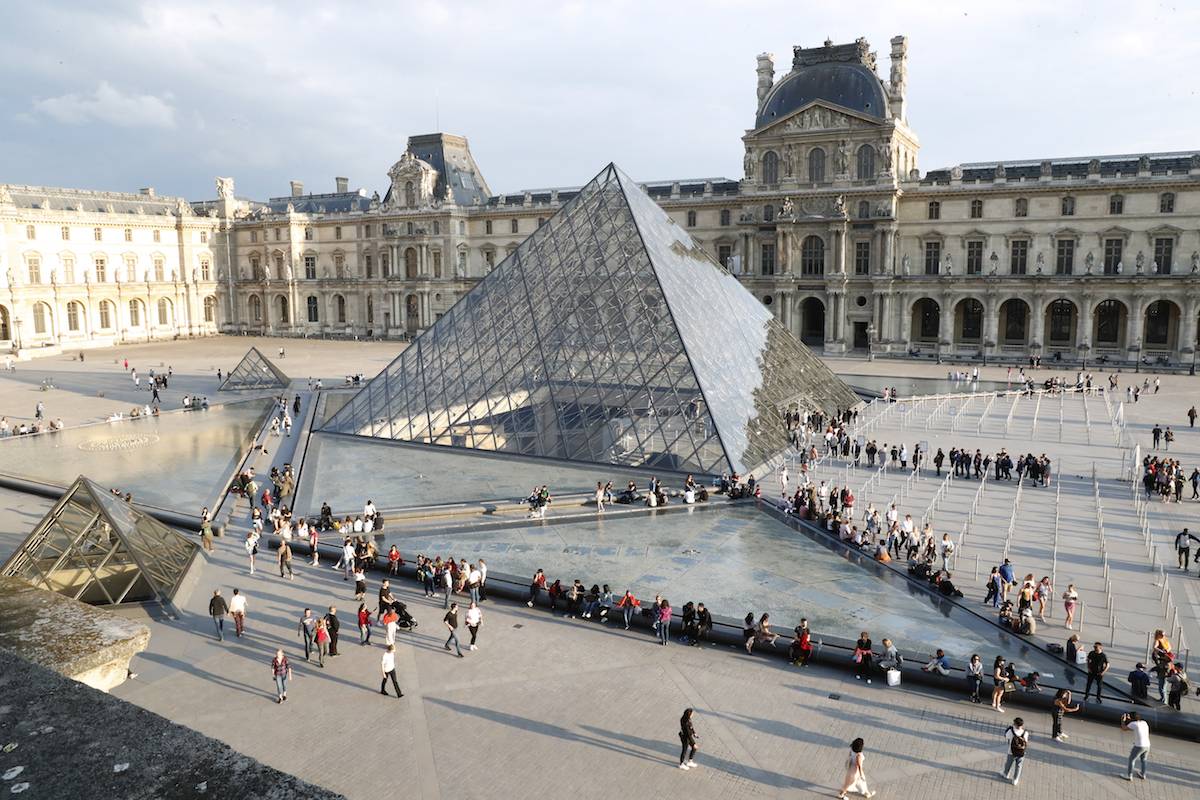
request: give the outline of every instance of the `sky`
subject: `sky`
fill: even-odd
[[[385,191],[387,170],[402,155],[407,137],[439,130],[465,136],[492,192],[583,184],[611,160],[640,181],[741,176],[742,136],[754,123],[757,53],[774,53],[777,79],[790,68],[791,47],[868,38],[886,79],[890,37],[909,36],[908,121],[920,140],[922,171],[961,162],[1200,149],[1200,99],[1194,74],[1200,59],[1200,3],[1010,0],[999,3],[888,2],[845,5],[807,0],[559,1],[527,0],[323,3],[228,0],[164,2],[48,0],[2,5],[0,24],[0,182],[128,191],[147,186],[195,200],[215,197],[214,177],[233,176],[238,195],[257,199],[288,194],[288,180],[303,180],[307,192],[333,191],[334,176],[347,176],[352,188]]]

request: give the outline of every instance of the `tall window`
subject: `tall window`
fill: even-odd
[[[364,255],[364,262],[365,274],[368,279],[374,278],[374,268],[372,255],[368,253]]]
[[[854,266],[856,275],[869,275],[871,262],[871,246],[869,241],[856,241],[855,245]]]
[[[808,167],[809,181],[812,183],[821,183],[825,181],[825,165],[826,159],[824,150],[820,148],[815,148],[808,154]]]
[[[466,228],[465,221],[460,220],[458,223],[458,232],[460,236],[466,234]]]
[[[724,227],[725,226],[731,226],[731,213],[729,209],[722,209],[720,212],[720,225]]]
[[[859,180],[873,180],[875,176],[875,151],[874,147],[868,144],[864,144],[858,149],[857,156],[857,172]]]
[[[29,278],[29,283],[33,285],[38,285],[42,282],[40,257],[35,255],[29,255],[26,260]]]
[[[960,305],[962,312],[961,339],[965,341],[979,341],[982,337],[982,320],[984,312],[983,305],[976,299],[966,299]]]
[[[203,311],[204,321],[208,323],[213,323],[215,320],[216,296],[205,296],[203,303]]]
[[[696,227],[697,223],[697,215],[695,211],[689,210],[686,215],[686,224],[688,228]]]
[[[107,262],[105,257],[95,257],[94,262],[94,270],[95,278],[98,283],[106,282],[107,278]]]
[[[1167,192],[1160,195],[1159,202],[1159,209],[1160,213],[1173,213],[1175,209],[1175,197],[1174,193]]]
[[[413,181],[407,181],[404,188],[405,200],[405,206],[412,207],[416,205],[416,200],[415,187]]]
[[[99,305],[99,328],[105,330],[112,329],[112,304],[108,301],[101,301]]]
[[[415,226],[414,222],[410,221],[406,223],[406,234],[410,236],[415,235]]]
[[[762,182],[766,184],[777,184],[779,181],[779,160],[778,155],[774,150],[769,150],[762,156]]]
[[[166,326],[170,324],[170,302],[165,298],[160,298],[157,303],[158,323],[161,326]]]
[[[66,284],[73,284],[75,281],[75,261],[73,256],[69,255],[62,256],[62,282]]]
[[[203,244],[207,244],[208,240],[208,231],[200,231],[200,242]]]
[[[1117,274],[1118,268],[1122,261],[1123,257],[1124,238],[1109,238],[1104,240],[1104,259],[1103,266],[1104,274],[1110,275]]]
[[[801,274],[806,275],[824,275],[825,257],[825,242],[820,236],[810,235],[803,240],[801,247]]]
[[[1060,203],[1061,213],[1062,216],[1073,216],[1075,213],[1075,198],[1068,196],[1062,198]]]
[[[342,240],[342,226],[335,226],[335,240]]]
[[[1073,274],[1073,268],[1076,245],[1076,240],[1072,238],[1061,238],[1056,240],[1055,269],[1055,274],[1062,275],[1069,275]]]
[[[313,296],[309,296],[306,301],[307,311],[307,318],[310,323],[314,323],[319,322],[319,306],[317,297]]]
[[[27,240],[32,240],[36,239],[36,229],[34,225],[26,225],[25,231]]]
[[[125,268],[126,281],[133,281],[137,280],[137,265],[136,256],[132,254],[126,254],[123,259]],[[147,280],[150,278],[147,275]]]
[[[940,220],[940,202],[936,201],[932,201],[928,203],[927,212],[927,218],[930,220]]]
[[[492,220],[485,220],[485,234],[490,235],[493,233],[493,224]]]
[[[124,228],[124,242],[132,242],[133,240],[132,230],[129,228]]]
[[[926,275],[936,275],[940,273],[941,250],[942,244],[936,241],[925,242],[924,265],[924,271]]]
[[[761,274],[766,275],[774,275],[776,268],[776,245],[773,243],[762,243],[760,246],[760,258]]]
[[[1074,317],[1075,306],[1071,301],[1064,299],[1058,299],[1050,304],[1050,313],[1049,340],[1053,343],[1067,343],[1071,342]]]
[[[1010,273],[1016,275],[1023,275],[1027,274],[1029,245],[1029,240],[1016,240],[1010,243]]]
[[[316,262],[316,255],[304,255],[305,278],[311,280],[316,279],[317,275]]]
[[[372,235],[372,226],[369,222],[363,225],[363,233],[364,237],[370,238]]]
[[[1028,199],[1024,198],[1017,198],[1014,202],[1014,217],[1028,217]]]
[[[248,300],[248,304],[252,321],[257,323],[261,323],[263,318],[262,313],[262,301],[260,296],[256,295],[251,295]]]
[[[340,279],[346,277],[345,262],[344,254],[338,253],[334,255],[335,276]]]
[[[1124,208],[1124,200],[1123,195],[1115,194],[1109,197],[1109,213],[1112,215],[1119,215],[1123,214]]]
[[[34,305],[33,314],[34,330],[35,334],[45,334],[47,331],[47,308],[45,304],[39,302]]]
[[[728,268],[730,259],[732,255],[732,246],[728,244],[721,244],[717,246],[717,259],[721,266]]]
[[[250,230],[250,243],[258,243],[258,232],[255,230]]]
[[[519,219],[514,218],[510,220],[510,232],[514,234],[519,233]]]
[[[1173,249],[1175,241],[1173,237],[1161,237],[1155,239],[1154,246],[1154,261],[1157,265],[1157,274],[1170,274],[1172,265],[1173,255]]]
[[[141,306],[139,301],[135,299],[129,301],[128,305],[129,313],[130,327],[141,327]]]
[[[70,240],[70,227],[65,225],[61,227],[61,236],[62,240],[66,241]]]
[[[274,230],[275,241],[281,241],[281,228],[277,227]]]
[[[313,240],[314,233],[312,227],[305,227],[304,232],[304,239],[309,241]]]
[[[207,281],[211,280],[211,261],[206,257],[201,257],[200,262],[200,277],[202,281]]]
[[[99,226],[93,229],[94,241],[102,241],[102,230]]]
[[[982,274],[982,268],[984,256],[984,242],[981,240],[973,240],[966,243],[966,274],[971,275],[977,275]]]
[[[1148,306],[1146,312],[1144,338],[1146,345],[1165,346],[1169,344],[1171,315],[1171,304],[1164,300],[1158,300]]]
[[[161,243],[161,230],[155,229],[152,233],[152,239],[154,243]]]
[[[155,256],[153,260],[153,268],[154,280],[161,283],[165,277],[165,273],[164,258]]]
[[[983,217],[983,203],[982,199],[972,199],[970,202],[970,218],[975,219],[979,219]]]

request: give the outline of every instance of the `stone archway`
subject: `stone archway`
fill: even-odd
[[[1173,350],[1177,349],[1181,315],[1181,311],[1178,305],[1170,300],[1160,299],[1148,304],[1144,313],[1142,343],[1142,350]]]
[[[1128,308],[1122,301],[1114,299],[1107,299],[1097,304],[1093,313],[1094,323],[1092,341],[1095,348],[1125,348],[1128,325]]]
[[[1077,345],[1076,338],[1078,323],[1079,309],[1073,301],[1063,298],[1059,298],[1048,303],[1044,315],[1044,344],[1049,348],[1072,348]]]
[[[800,338],[803,343],[810,346],[823,346],[825,341],[826,311],[824,303],[816,297],[808,297],[803,300],[800,307],[801,312],[800,329]]]
[[[928,297],[917,300],[912,307],[912,316],[910,336],[913,342],[936,344],[939,340],[941,316],[940,305],[934,300]]]
[[[409,334],[414,334],[420,329],[420,322],[419,301],[417,295],[413,294],[408,294],[405,299],[406,329]]]
[[[998,324],[998,339],[1000,345],[1027,345],[1029,341],[1030,325],[1030,307],[1025,301],[1018,298],[1010,298],[1002,303],[999,309]]]
[[[983,337],[983,324],[985,311],[982,303],[974,298],[965,298],[957,303],[955,307],[955,317],[953,337],[956,343],[982,345]]]

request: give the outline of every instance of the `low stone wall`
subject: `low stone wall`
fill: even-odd
[[[148,627],[103,609],[88,605],[49,591],[37,588],[20,579],[0,576],[0,647],[12,651],[23,658],[104,692],[125,681],[131,657],[147,648],[150,635]]]

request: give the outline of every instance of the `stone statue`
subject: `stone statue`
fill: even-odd
[[[1200,267],[1200,252],[1194,251],[1191,255],[1191,273],[1196,275]]]
[[[1089,250],[1085,258],[1086,274],[1090,275],[1093,273],[1093,269],[1095,260],[1093,252]]]
[[[881,149],[883,156],[885,173],[891,174],[893,167],[893,149],[890,144],[891,143],[886,141],[881,145]]]
[[[850,146],[848,140],[842,139],[839,144],[836,153],[836,169],[838,174],[844,174],[848,173],[850,157]]]
[[[456,277],[461,279],[466,277],[466,270],[465,261],[455,260],[455,273]]]
[[[947,275],[953,275],[953,263],[951,254],[947,254],[945,263]]]
[[[1006,170],[1004,164],[997,164],[994,171],[994,178],[1006,178]]]
[[[747,150],[744,159],[744,171],[745,177],[748,181],[753,178],[754,159],[753,154],[750,150]]]
[[[1040,175],[1046,177],[1052,176],[1052,163],[1047,160],[1043,160],[1040,165]]]
[[[1044,252],[1038,252],[1036,260],[1036,274],[1043,274],[1044,268]]]
[[[952,180],[961,180],[963,176],[963,172],[962,167],[958,165],[954,165],[950,171],[950,176]]]
[[[789,144],[785,147],[783,163],[784,161],[785,176],[789,178],[793,177],[793,146]]]
[[[372,195],[372,202],[376,204],[380,202],[380,196],[378,191],[374,191]]]
[[[295,207],[293,203],[289,202],[286,205],[286,213],[290,215],[295,212]]]
[[[330,277],[330,272],[328,266],[325,266],[322,271],[322,278],[327,279]]]
[[[1088,164],[1088,174],[1096,174],[1100,173],[1101,168],[1101,164],[1099,159],[1091,159]]]
[[[176,206],[176,211],[178,216],[182,217],[191,215],[191,208],[187,201],[182,198],[178,198]]]
[[[1143,155],[1139,158],[1138,163],[1138,171],[1141,172],[1150,171],[1150,160],[1148,156]]]
[[[993,251],[989,259],[990,266],[989,275],[994,277],[997,273],[998,263],[999,261],[996,253]]]
[[[908,276],[909,272],[910,258],[908,254],[904,254],[901,260],[902,276]]]
[[[1152,270],[1151,274],[1159,274],[1159,265],[1156,259],[1152,263]]]
[[[839,194],[834,201],[834,212],[835,216],[842,217],[846,216],[845,196]]]
[[[787,197],[782,206],[782,216],[789,220],[794,219],[794,203],[791,197]]]
[[[1141,274],[1143,273],[1145,257],[1143,251],[1139,250],[1135,258],[1136,273]]]
[[[1116,275],[1122,274],[1123,270],[1123,261],[1119,260],[1116,265],[1115,270]]]
[[[8,268],[6,271],[6,281],[8,286],[12,287],[16,285],[14,278],[14,274],[12,269]]]
[[[224,200],[234,200],[234,179],[230,177],[216,177],[216,187],[219,199]]]

